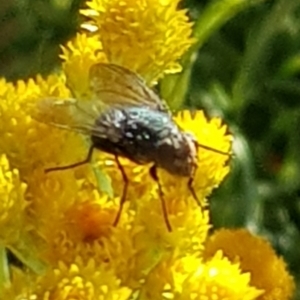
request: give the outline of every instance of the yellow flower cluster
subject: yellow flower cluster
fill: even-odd
[[[34,115],[35,108],[41,99],[68,99],[74,97],[80,101],[91,101],[89,68],[98,62],[115,63],[139,73],[150,85],[167,73],[181,70],[178,60],[192,43],[191,25],[184,10],[177,9],[178,0],[125,0],[121,1],[93,0],[87,3],[88,9],[81,11],[88,18],[83,27],[91,32],[81,32],[62,49],[62,73],[44,79],[39,76],[26,82],[9,83],[4,80],[0,80],[0,253],[7,249],[14,253],[26,266],[21,269],[12,266],[10,276],[5,276],[0,263],[0,278],[9,282],[0,283],[0,299],[50,299],[54,300],[97,299],[260,299],[271,285],[260,284],[252,278],[255,268],[262,268],[257,264],[251,269],[232,258],[221,243],[211,251],[212,247],[204,246],[210,227],[206,198],[223,180],[229,171],[228,156],[210,150],[199,148],[197,160],[199,165],[194,176],[194,188],[202,205],[198,206],[188,186],[188,179],[178,177],[158,169],[158,175],[163,191],[168,217],[173,230],[168,231],[163,217],[157,183],[149,175],[149,166],[140,166],[126,159],[120,161],[129,180],[127,199],[118,226],[112,225],[119,208],[124,186],[124,181],[113,157],[105,153],[95,153],[92,163],[64,171],[45,173],[46,168],[75,163],[84,159],[88,151],[88,145],[83,137],[74,132],[60,129],[45,123],[37,121]],[[174,117],[174,121],[185,131],[193,133],[199,143],[230,154],[231,137],[227,132],[227,127],[217,118],[207,120],[201,111],[194,114],[185,111]],[[292,280],[282,264],[281,270],[284,274],[281,287],[289,283],[279,299],[289,299],[293,289]],[[270,263],[265,271],[266,276],[271,276],[274,267],[280,260],[271,252]],[[246,248],[235,254],[243,257]],[[276,289],[276,283],[270,289]]]
[[[24,197],[25,190],[26,188],[26,184],[21,182],[19,176],[17,169],[10,169],[8,161],[5,155],[0,156],[0,212],[1,210],[0,219],[0,229],[1,227],[0,239],[6,243],[6,245],[11,244],[19,238],[19,233],[20,227],[27,223],[23,219],[24,217],[22,213],[26,207],[26,201]]]
[[[177,61],[187,50],[193,41],[191,37],[192,25],[188,20],[185,10],[177,10],[179,0],[164,0],[160,1],[144,0],[131,1],[105,0],[93,0],[87,2],[88,9],[82,10],[82,13],[89,18],[85,27],[94,29],[99,35],[108,61],[124,66],[140,74],[146,81],[149,84],[153,83],[165,73],[173,73],[181,70],[181,66]]]
[[[251,273],[251,279],[250,281],[252,285],[265,290],[265,292],[259,299],[275,300],[278,299],[291,299],[295,288],[295,284],[293,279],[287,271],[286,265],[282,258],[277,257],[276,253],[265,239],[253,236],[245,230],[229,230],[223,229],[216,232],[207,242],[203,255],[205,259],[210,259],[218,249],[222,249],[224,254],[231,260],[240,263],[242,269]]]

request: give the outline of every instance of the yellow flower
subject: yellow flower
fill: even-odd
[[[0,154],[5,154],[8,158],[12,167],[19,169],[21,181],[26,182],[28,187],[24,196],[30,206],[35,207],[31,211],[31,215],[35,217],[33,220],[34,224],[38,224],[39,231],[44,226],[41,224],[50,225],[45,223],[46,219],[36,217],[40,215],[49,216],[55,216],[54,220],[62,214],[57,212],[53,207],[55,202],[62,203],[69,202],[76,193],[74,186],[76,182],[73,177],[67,174],[59,174],[55,177],[47,176],[44,172],[45,168],[51,166],[59,164],[65,164],[73,160],[78,160],[84,155],[86,150],[82,141],[78,136],[38,122],[31,117],[32,107],[35,107],[37,99],[51,97],[67,97],[69,92],[60,76],[51,76],[44,81],[40,76],[34,82],[31,78],[27,83],[20,81],[14,87],[12,84],[2,81],[2,86],[0,94],[0,133],[1,137],[0,142]],[[69,197],[69,199],[65,199],[66,193]]]
[[[256,299],[264,292],[251,285],[250,279],[251,275],[248,273],[241,273],[243,272],[238,264],[234,264],[224,257],[221,251],[215,254],[213,258],[202,265],[198,264],[198,268],[182,282],[179,282],[178,289],[178,295],[174,299],[186,299],[190,294],[194,294],[196,299],[203,299],[203,297],[210,299],[224,299],[239,300],[246,299],[244,300]],[[191,267],[194,263],[196,262],[192,262]]]
[[[47,247],[44,251],[45,260],[52,264],[60,260],[71,264],[77,255],[86,261],[92,254],[94,259],[97,263],[109,263],[119,277],[130,287],[135,287],[139,285],[140,279],[145,277],[150,270],[161,260],[165,253],[179,249],[184,253],[193,253],[203,250],[202,245],[206,238],[209,227],[208,211],[201,211],[194,201],[185,204],[185,194],[180,195],[173,203],[175,211],[170,211],[169,215],[173,228],[173,233],[168,233],[163,217],[159,199],[156,190],[157,186],[148,173],[147,167],[136,166],[132,163],[124,159],[123,164],[130,180],[126,202],[117,228],[112,226],[118,209],[124,183],[118,169],[113,164],[107,167],[107,172],[112,177],[114,189],[117,196],[115,199],[109,199],[94,188],[90,178],[91,174],[85,172],[88,176],[85,180],[81,179],[75,185],[71,179],[60,184],[66,184],[63,195],[55,201],[51,200],[51,195],[44,205],[40,203],[37,217],[43,220],[44,225],[39,227],[41,233],[47,242]],[[66,179],[76,172],[77,176],[82,172],[71,170],[62,178]],[[52,173],[51,177],[59,179],[62,175]],[[45,206],[45,211],[41,209]],[[51,222],[51,227],[47,226]]]
[[[83,33],[78,33],[73,40],[68,42],[66,46],[62,46],[62,53],[60,57],[63,61],[63,70],[66,76],[67,80],[67,84],[76,99],[90,99],[91,97],[89,87],[89,70],[91,66],[97,63],[107,61],[106,57],[103,51],[99,36],[96,35],[92,36],[88,36]]]
[[[25,229],[23,227],[29,224],[26,224],[25,215],[26,202],[24,198],[26,187],[25,183],[21,182],[18,170],[10,168],[9,163],[5,155],[1,155],[0,158],[0,227],[1,229],[0,234],[0,238],[1,244],[7,246],[11,246],[17,242],[20,236],[20,232]]]
[[[129,288],[122,286],[120,280],[110,271],[106,270],[105,266],[101,265],[96,265],[94,260],[90,259],[87,263],[83,263],[78,257],[72,264],[68,265],[63,262],[60,262],[48,270],[46,274],[38,276],[36,275],[29,275],[18,270],[14,270],[13,277],[13,288],[4,292],[4,299],[12,300],[19,299],[46,299],[65,300],[80,299],[84,300],[101,299],[105,300],[114,299],[128,299],[132,292]]]
[[[96,26],[104,51],[109,62],[123,66],[140,74],[149,84],[153,83],[165,73],[174,73],[180,71],[181,67],[178,61],[194,41],[191,37],[192,29],[192,25],[189,21],[185,10],[181,10],[177,9],[179,0],[167,0],[163,1],[159,0],[136,1],[128,0],[124,1],[112,0],[93,0],[87,2],[89,9],[82,10],[82,14],[89,18],[89,24]]]
[[[295,284],[292,276],[288,273],[285,262],[281,258],[277,256],[275,252],[270,245],[265,239],[251,235],[250,233],[243,229],[239,230],[228,230],[224,229],[216,232],[208,241],[205,248],[204,257],[208,258],[212,256],[218,249],[222,249],[223,253],[232,261],[239,261],[243,271],[251,273],[251,284],[257,288],[265,290],[265,293],[258,299],[263,300],[274,300],[276,299],[287,300],[291,298],[295,289]]]
[[[198,258],[194,256],[187,256],[179,259],[169,258],[159,265],[150,273],[144,286],[141,291],[142,295],[142,299],[173,299],[178,300],[193,299],[240,300],[246,300],[257,299],[264,292],[250,285],[250,280],[251,274],[242,272],[238,263],[232,263],[219,251],[208,261],[204,263]]]
[[[64,144],[62,139],[59,140],[55,135],[58,131],[52,130],[53,134],[49,134],[49,127],[34,121],[30,115],[29,108],[35,105],[37,99],[46,97],[61,97],[65,98],[70,94],[64,83],[63,78],[54,75],[45,80],[38,76],[35,82],[32,78],[27,82],[19,81],[14,85],[3,80],[0,83],[0,138],[0,154],[6,154],[12,167],[19,169],[23,181],[28,176],[32,176],[33,169],[41,168],[43,163],[53,160],[55,154],[59,153]],[[51,143],[51,147],[44,146]]]

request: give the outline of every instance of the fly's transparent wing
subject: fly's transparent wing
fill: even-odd
[[[120,66],[109,64],[98,63],[92,66],[90,70],[90,83],[91,91],[93,95],[92,99],[86,100],[51,98],[42,99],[38,101],[34,111],[31,115],[40,122],[55,126],[61,128],[71,130],[90,135],[93,129],[93,134],[97,134],[94,129],[97,118],[109,108],[121,108],[125,106],[138,107],[148,107],[154,110],[166,112],[168,111],[164,103],[145,83],[138,75]]]
[[[31,114],[34,119],[40,122],[64,129],[76,131],[83,134],[90,135],[94,127],[95,121],[100,114],[99,110],[100,106],[94,105],[92,101],[78,101],[73,99],[47,98],[41,100],[37,102],[36,106]]]
[[[154,110],[163,111],[168,111],[164,102],[160,99],[156,93],[147,86],[142,78],[133,72],[123,67],[112,64],[99,63],[92,66],[90,70],[90,86],[95,98],[96,99],[109,106],[139,106],[148,107]]]
[[[90,136],[95,130],[95,121],[99,114],[99,107],[91,101],[78,101],[74,99],[47,98],[39,101],[38,102],[31,114],[33,118],[40,122],[60,128],[78,132],[82,134]],[[113,191],[110,178],[105,172],[97,167],[92,166],[100,190],[112,197],[113,195]]]

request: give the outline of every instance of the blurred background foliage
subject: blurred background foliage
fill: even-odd
[[[209,116],[221,116],[230,127],[235,139],[231,173],[222,187],[215,192],[211,201],[213,223],[215,227],[240,227],[245,226],[269,239],[279,254],[283,255],[298,282],[300,277],[300,0],[276,0],[274,1],[258,1],[237,13],[228,14],[222,25],[213,29],[203,41],[199,51],[195,52],[188,68],[191,75],[184,99],[179,105],[200,109],[204,109]],[[38,73],[47,74],[59,68],[59,44],[63,44],[74,35],[81,21],[77,11],[85,4],[82,0],[12,0],[0,2],[0,75],[10,80],[25,79]],[[212,2],[208,0],[185,0],[180,4],[188,8],[191,19],[200,20]],[[214,18],[212,10],[209,18]]]

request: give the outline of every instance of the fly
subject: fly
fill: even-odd
[[[198,143],[192,134],[182,131],[173,120],[170,112],[162,100],[145,83],[138,75],[120,66],[109,64],[98,63],[90,68],[90,88],[93,93],[92,101],[78,101],[74,99],[58,100],[47,99],[40,102],[39,106],[42,113],[52,111],[53,117],[51,123],[59,127],[73,130],[91,136],[91,145],[86,158],[79,162],[64,166],[59,166],[46,169],[47,173],[54,171],[65,170],[80,166],[90,162],[95,149],[114,155],[116,162],[124,181],[124,186],[120,202],[120,206],[114,221],[114,227],[118,224],[126,198],[129,180],[118,157],[124,157],[138,164],[144,164],[153,163],[149,173],[157,183],[164,218],[168,230],[173,231],[168,216],[162,188],[157,175],[157,168],[163,168],[171,174],[188,178],[188,187],[197,203],[201,208],[201,204],[193,188],[194,175],[197,168],[197,152],[199,147],[224,155],[229,154]],[[63,121],[56,112],[61,110],[67,112],[68,117]]]

